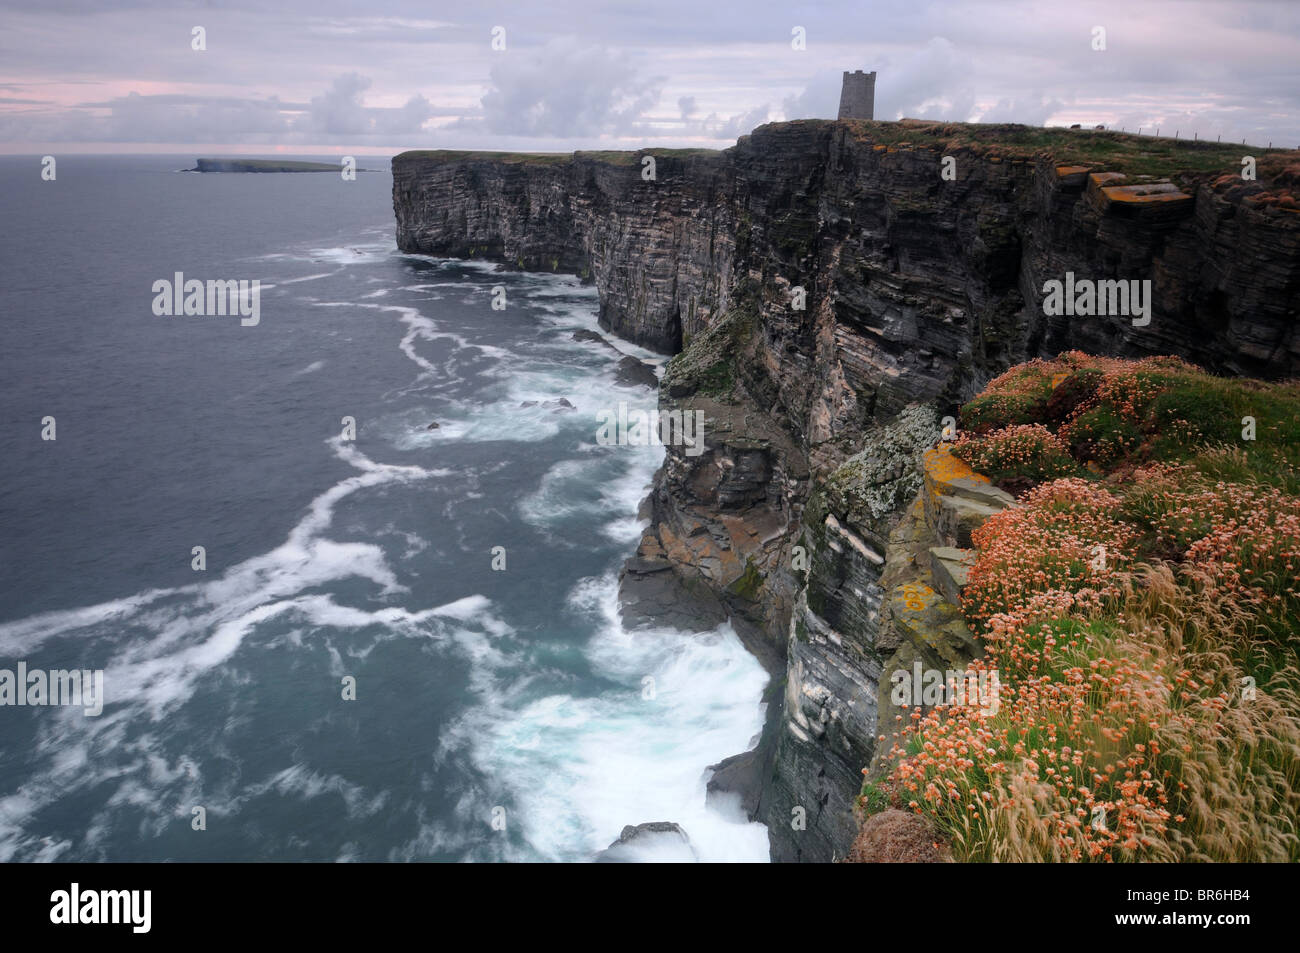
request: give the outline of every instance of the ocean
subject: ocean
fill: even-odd
[[[595,291],[569,276],[498,272],[484,263],[437,260],[396,251],[387,160],[363,159],[355,182],[332,174],[192,174],[184,156],[60,156],[55,181],[43,181],[39,157],[0,157],[0,313],[5,321],[0,371],[0,669],[103,671],[103,712],[65,705],[0,705],[0,861],[587,861],[617,838],[624,825],[673,820],[690,836],[690,849],[642,851],[639,860],[766,861],[768,832],[727,807],[705,805],[706,767],[757,743],[766,675],[728,626],[698,636],[665,629],[625,632],[616,615],[616,573],[645,526],[636,513],[664,453],[660,446],[600,446],[598,418],[618,405],[653,410],[652,391],[616,383],[617,353],[572,334],[597,329]],[[154,314],[154,282],[185,279],[259,281],[259,316]],[[665,358],[606,335],[621,350],[660,365]]]

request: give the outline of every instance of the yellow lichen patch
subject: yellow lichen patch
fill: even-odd
[[[1102,188],[1101,192],[1107,202],[1132,203],[1162,203],[1192,201],[1192,196],[1167,183],[1151,185],[1127,186],[1115,186]]]
[[[956,479],[968,479],[989,484],[989,479],[975,471],[963,461],[952,454],[950,446],[942,444],[925,452],[924,457],[924,469],[928,480],[935,484],[934,495],[939,495],[938,486]]]
[[[1063,165],[1056,167],[1056,174],[1059,179],[1069,178],[1075,176],[1080,176],[1087,173],[1090,167],[1077,165]]]
[[[916,582],[897,587],[889,594],[894,618],[908,630],[926,639],[926,633],[931,628],[926,622],[927,615],[943,600],[943,596],[923,583]]]
[[[1054,374],[1051,378],[1051,388],[1054,390],[1065,380],[1071,375],[1067,372]]]
[[[1092,173],[1088,176],[1090,185],[1097,188],[1100,188],[1118,180],[1124,180],[1127,178],[1124,174],[1115,172],[1098,172]]]
[[[909,583],[901,587],[902,598],[905,608],[910,611],[923,611],[929,603],[933,601],[934,591],[931,587],[923,583]]]

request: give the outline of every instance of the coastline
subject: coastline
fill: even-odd
[[[706,620],[729,615],[746,648],[782,681],[758,747],[719,764],[720,785],[761,786],[756,817],[768,826],[775,860],[828,861],[846,856],[857,829],[852,812],[890,707],[878,697],[882,667],[911,637],[894,624],[889,556],[921,485],[917,451],[939,440],[941,423],[1011,365],[1071,350],[1127,357],[1176,354],[1224,374],[1278,378],[1300,369],[1300,347],[1288,316],[1289,264],[1300,252],[1296,218],[1260,200],[1285,186],[1290,152],[1264,155],[1259,182],[1244,188],[1216,166],[1226,149],[1110,134],[1084,140],[1053,129],[1057,154],[1041,147],[1045,131],[1023,126],[809,120],[763,125],[722,153],[655,151],[657,178],[645,182],[635,153],[538,157],[483,153],[405,153],[392,160],[398,247],[519,269],[571,273],[597,286],[600,327],[673,356],[659,385],[660,410],[705,415],[706,451],[693,456],[669,446],[646,508],[651,522],[623,576],[634,614],[656,604]],[[1048,311],[1037,292],[1047,278],[1073,275],[1151,282],[1142,323],[1114,313],[1067,321]],[[1119,148],[1114,157],[1086,162],[1077,150],[1101,138]],[[945,153],[956,159],[958,179],[938,186],[935,171]],[[971,531],[931,515],[919,532]],[[1162,175],[1157,188],[1132,190],[1125,175],[1144,181]],[[897,424],[909,412],[933,415],[929,423]],[[790,830],[791,811],[807,815],[807,830]],[[1126,151],[1159,149],[1139,162]]]

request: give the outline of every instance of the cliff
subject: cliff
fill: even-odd
[[[724,152],[575,153],[572,157],[408,152],[393,161],[398,245],[407,252],[495,260],[515,269],[572,271],[597,284],[603,327],[676,356],[661,383],[660,404],[706,414],[706,451],[696,457],[670,446],[650,499],[653,522],[623,580],[641,615],[693,595],[705,612],[729,614],[744,639],[777,676],[768,729],[759,748],[725,773],[754,779],[753,811],[770,826],[774,860],[827,860],[845,856],[857,830],[851,809],[882,730],[878,681],[885,661],[906,647],[886,597],[902,586],[943,540],[917,536],[941,524],[954,546],[989,504],[975,492],[932,492],[957,501],[923,521],[924,450],[939,440],[941,420],[1009,365],[1070,349],[1125,356],[1174,353],[1220,372],[1278,378],[1300,371],[1300,211],[1289,191],[1300,182],[1300,158],[1294,153],[1260,154],[1258,181],[1241,180],[1241,148],[998,126],[805,121],[762,126]],[[1080,278],[1151,282],[1150,319],[1045,315],[1042,288],[1070,273]],[[952,629],[945,651],[962,656],[961,634]],[[944,156],[954,158],[952,181],[940,177]]]
[[[485,153],[425,152],[405,153],[392,160],[399,249],[439,256],[485,258],[524,270],[569,272],[594,280],[601,295],[600,324],[629,339],[668,353],[679,351],[683,334],[705,327],[725,303],[725,289],[733,269],[735,223],[729,204],[731,172],[715,153],[677,152],[656,153],[654,181],[645,181],[636,153],[576,153],[571,156],[539,156]]]

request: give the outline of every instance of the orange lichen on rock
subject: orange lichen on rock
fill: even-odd
[[[1062,186],[1074,188],[1083,186],[1091,167],[1079,165],[1058,165],[1055,170],[1058,181]]]
[[[1127,179],[1127,176],[1122,173],[1112,172],[1093,172],[1088,177],[1090,186],[1099,189],[1105,186],[1109,183],[1116,183]]]
[[[1115,186],[1100,188],[1101,194],[1106,202],[1143,203],[1165,203],[1192,202],[1192,196],[1183,192],[1171,183],[1153,183],[1148,185]]]
[[[941,444],[929,450],[923,455],[925,475],[928,483],[932,483],[932,494],[941,495],[941,485],[957,479],[969,479],[985,483],[990,482],[988,478],[980,474],[959,458],[952,454],[950,445]]]

